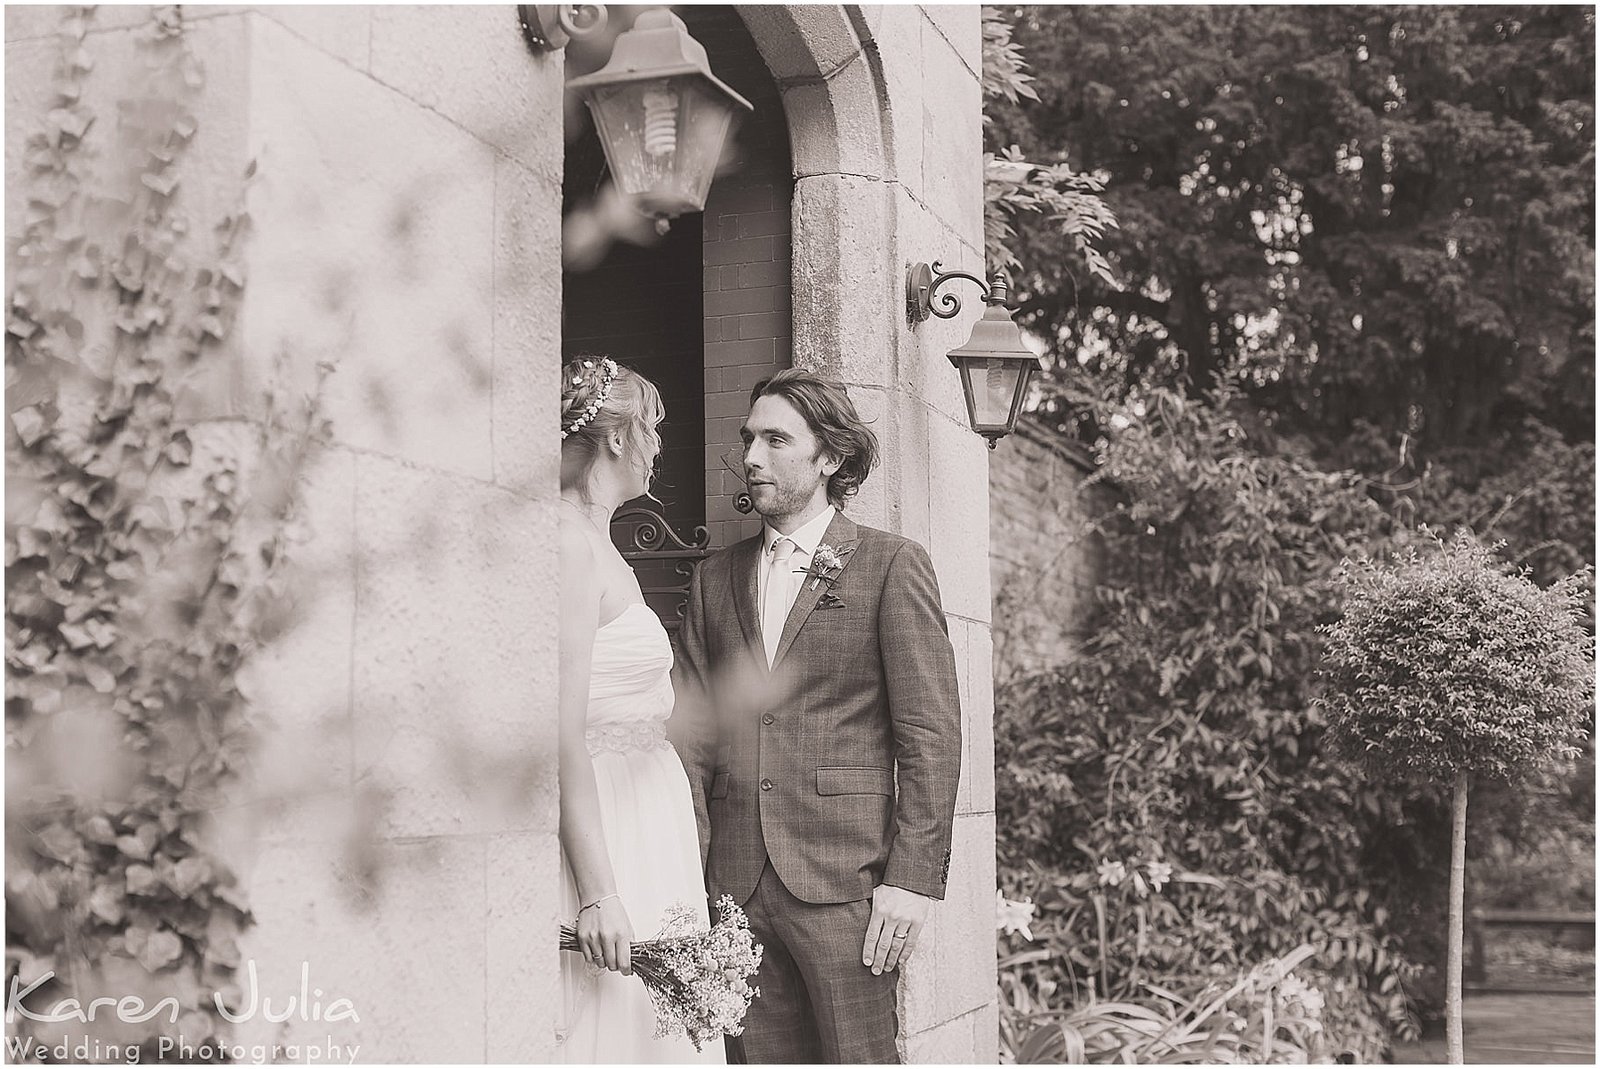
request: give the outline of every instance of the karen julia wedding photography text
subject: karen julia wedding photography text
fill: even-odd
[[[149,1056],[161,1061],[289,1062],[307,1064],[352,1064],[358,1055],[360,1044],[342,1044],[329,1034],[324,1040],[245,1044],[211,1036],[193,1041],[182,1034],[156,1036],[145,1042],[114,1042],[86,1033],[76,1037],[58,1034],[48,1040],[12,1031],[19,1020],[49,1024],[76,1023],[86,1025],[110,1019],[122,1024],[140,1024],[164,1017],[168,1024],[177,1024],[183,1009],[179,999],[169,995],[149,1005],[137,993],[91,998],[86,1006],[75,998],[61,999],[43,1012],[24,1005],[26,999],[56,977],[48,970],[26,985],[20,976],[13,976],[8,992],[6,1010],[8,1060],[16,1061],[91,1062],[122,1061],[132,1065]],[[325,991],[311,983],[309,962],[301,962],[298,991],[278,998],[261,993],[255,960],[246,962],[246,987],[231,1007],[221,991],[212,993],[212,1001],[221,1019],[236,1024],[260,1018],[275,1024],[289,1022],[360,1023],[360,1016],[350,999],[341,997],[324,1002]]]

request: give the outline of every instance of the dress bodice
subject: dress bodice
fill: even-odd
[[[670,638],[652,609],[637,602],[597,630],[593,653],[587,721],[588,728],[619,727],[642,722],[663,723],[671,716],[674,700],[671,676],[673,653]]]

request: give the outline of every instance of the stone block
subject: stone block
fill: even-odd
[[[296,37],[274,21],[257,18],[251,53],[252,108],[250,138],[261,167],[249,199],[256,226],[249,249],[251,275],[241,324],[251,353],[284,355],[291,386],[304,386],[319,360],[337,365],[326,386],[327,407],[337,439],[358,448],[488,480],[492,477],[490,418],[494,237],[494,151],[461,128]],[[252,366],[258,380],[266,377],[264,355]],[[246,383],[249,398],[264,384]]]
[[[931,545],[933,516],[936,505],[933,491],[935,478],[928,446],[930,419],[937,418],[919,398],[898,390],[894,395],[894,434],[903,445],[897,450],[896,509],[902,534],[916,540],[926,548]]]
[[[980,75],[982,63],[982,36],[979,9],[972,5],[921,5],[920,9],[930,25],[958,56],[963,64],[974,77]]]
[[[968,791],[966,812],[993,813],[995,808],[994,788],[994,693],[993,678],[994,650],[990,627],[971,623],[968,627],[967,650],[969,691],[965,697],[964,714],[968,760],[967,776],[962,785]]]
[[[941,927],[935,958],[938,976],[935,988],[935,1018],[946,1020],[996,1000],[997,994],[995,906],[996,878],[994,819],[992,815],[957,816],[946,899],[940,909]]]
[[[371,69],[374,77],[553,181],[561,181],[562,153],[549,151],[548,136],[553,128],[558,137],[562,125],[564,53],[531,53],[518,26],[514,5],[378,6],[372,8]]]
[[[922,68],[925,86],[938,88],[924,97],[922,124],[924,135],[923,200],[938,217],[961,234],[982,235],[982,133],[981,88],[975,69],[967,66],[940,32],[923,33]],[[970,18],[976,21],[976,10],[968,8]]]
[[[486,1061],[493,1063],[547,1063],[555,1060],[553,1021],[557,1020],[562,996],[555,936],[559,923],[559,846],[556,834],[502,834],[489,838],[486,848]]]
[[[974,1014],[946,1021],[908,1037],[906,1045],[906,1059],[908,1064],[971,1064],[975,1062]]]
[[[266,721],[249,780],[242,790],[241,815],[249,819],[251,831],[265,839],[296,839],[342,835],[350,821],[353,752],[350,676],[355,609],[354,554],[355,458],[350,452],[332,448],[318,455],[301,481],[299,491],[306,541],[289,549],[288,592],[294,612],[288,630],[252,655],[240,677],[241,688]]]
[[[860,53],[861,44],[842,7],[821,5],[751,5],[741,8],[740,15],[773,75],[781,83],[823,77]]]
[[[967,427],[934,414],[929,419],[928,447],[933,481],[929,496],[933,500],[929,550],[939,577],[945,611],[984,623],[990,621],[989,516],[986,442]]]
[[[5,9],[5,40],[8,46],[11,42],[52,38],[57,31],[61,16],[69,8],[65,5],[41,4],[6,4]],[[151,14],[151,5],[104,5],[95,11],[89,29],[91,35],[139,27],[148,22]],[[200,14],[219,10],[211,7],[187,8],[186,16],[191,19]]]
[[[958,422],[967,423],[966,406],[958,372],[948,359],[947,353],[965,343],[984,309],[982,291],[973,283],[960,279],[947,282],[939,293],[954,295],[961,303],[960,311],[950,320],[932,316],[913,326],[906,325],[903,315],[898,325],[899,358],[894,369],[897,386],[923,399],[932,409]],[[951,228],[902,189],[896,197],[896,227],[904,254],[902,261],[940,263],[944,271],[960,271],[980,276],[984,274],[982,249]],[[902,302],[904,297],[906,262],[900,264],[896,280]]]
[[[487,1009],[485,998],[485,848],[482,840],[462,839],[366,845],[353,849],[326,843],[279,844],[264,848],[245,878],[256,922],[240,938],[242,1013],[249,1010],[249,968],[254,967],[260,1006],[250,1018],[232,1026],[235,1043],[358,1046],[339,1060],[365,1062],[450,1062],[483,1060]],[[320,1020],[300,1002],[302,974],[314,1003],[327,1012],[339,998],[348,1000],[360,1020]],[[274,1016],[281,1016],[293,996],[297,1009],[283,1024],[267,1020],[263,1012],[269,999]]]
[[[261,17],[278,23],[298,37],[356,69],[366,71],[370,69],[374,13],[377,9],[369,5],[285,5],[265,5],[256,9]]]
[[[997,1001],[977,1010],[973,1015],[974,1039],[974,1062],[981,1064],[997,1064],[999,1051],[999,1003]]]
[[[788,86],[783,90],[785,113],[788,119],[794,156],[792,169],[796,177],[830,174],[844,174],[890,180],[896,177],[884,138],[886,124],[877,104],[879,93],[872,70],[864,57],[857,57],[825,81],[808,82]]]
[[[46,4],[34,5],[8,4],[5,9],[4,35],[7,48],[19,42],[48,38],[55,34],[61,18],[70,9],[65,5]],[[8,64],[12,57],[8,54]]]
[[[386,836],[547,830],[555,825],[554,798],[548,787],[555,745],[556,633],[552,602],[558,591],[554,505],[537,503],[494,486],[408,467],[384,458],[361,456],[357,462],[358,608],[355,627],[354,705],[357,775],[388,795],[389,805],[378,826]]]
[[[246,35],[243,16],[196,20],[189,13],[185,19],[189,40],[205,71],[205,86],[186,103],[197,124],[194,134],[175,161],[179,180],[168,206],[171,218],[188,224],[188,238],[179,248],[180,259],[201,261],[210,256],[212,227],[242,198],[245,159]],[[103,214],[86,224],[92,240],[105,248],[115,247],[142,222],[133,210],[112,211],[109,198],[126,206],[148,192],[139,184],[137,168],[146,161],[146,141],[132,123],[119,120],[119,104],[151,99],[149,57],[141,31],[127,28],[129,21],[143,25],[148,8],[129,9],[137,19],[115,8],[109,21],[122,27],[89,33],[82,46],[94,68],[80,79],[82,111],[95,120],[76,156],[82,169],[82,192],[102,202]],[[43,29],[47,36],[8,39],[6,91],[6,209],[8,278],[17,265],[15,253],[28,224],[30,184],[25,146],[32,135],[45,129],[45,115],[56,105],[55,71],[61,48],[56,36],[61,8],[27,9],[41,14],[22,16],[25,28]],[[73,311],[85,328],[79,350],[91,360],[116,348],[118,335],[112,321],[117,299],[109,283],[96,290],[79,290]],[[235,354],[226,346],[207,361],[204,369],[228,384]],[[71,227],[70,212],[57,215]],[[106,21],[96,15],[90,26]]]
[[[895,178],[913,199],[921,200],[924,188],[924,99],[929,90],[924,81],[921,38],[927,27],[923,17],[914,5],[886,4],[877,7],[877,50],[884,97],[893,103],[884,116],[885,136]]]
[[[962,730],[960,771],[956,808],[958,814],[971,812],[971,794],[973,779],[970,750],[971,737],[969,719],[973,708],[971,694],[975,686],[969,649],[969,635],[977,625],[963,618],[956,617],[948,619],[951,644],[955,660],[961,710]]]
[[[505,156],[496,160],[496,182],[493,361],[491,400],[494,480],[501,485],[530,496],[554,495],[559,489],[559,389],[562,280],[560,270],[560,189]],[[559,128],[553,134],[551,150],[560,154]]]
[[[861,418],[870,426],[879,441],[879,464],[869,475],[847,507],[848,514],[853,521],[896,533],[904,533],[895,505],[901,492],[899,476],[901,452],[894,430],[892,408],[895,399],[880,387],[846,382],[846,389]]]
[[[51,81],[59,50],[53,38],[13,32],[14,27],[52,34],[61,9],[55,6],[24,7],[8,4],[5,9],[6,24],[5,135],[5,199],[7,278],[13,277],[16,265],[14,250],[25,229],[28,188],[25,157],[28,138],[43,127],[44,117],[55,104]]]
[[[947,911],[944,903],[934,903],[912,959],[902,967],[898,993],[898,1011],[902,1036],[911,1036],[937,1024],[936,1009],[936,988],[939,983],[937,948],[941,926],[951,922],[945,917]]]
[[[897,324],[903,322],[903,295],[896,296],[892,252],[895,247],[892,186],[869,179],[850,176],[815,176],[798,179],[795,188],[796,245],[793,272],[793,347],[800,364],[850,383],[890,385]]]

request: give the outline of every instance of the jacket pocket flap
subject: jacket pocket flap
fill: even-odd
[[[819,795],[868,794],[893,795],[894,787],[893,773],[890,769],[866,767],[824,767],[817,769],[817,791]]]
[[[727,797],[730,787],[731,773],[725,771],[716,773],[713,778],[709,797],[714,799]]]

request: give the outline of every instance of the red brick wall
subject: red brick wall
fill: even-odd
[[[725,171],[711,186],[702,231],[706,520],[714,548],[729,545],[760,530],[760,518],[736,511],[735,498],[742,491],[740,427],[748,410],[749,392],[760,379],[791,365],[790,234],[792,178],[787,128],[777,88],[742,22],[729,6],[684,6],[677,9],[693,35],[706,46],[714,73],[751,102],[755,110],[741,122]]]
[[[705,521],[700,440],[704,416],[700,361],[701,317],[696,266],[700,252],[700,216],[687,216],[674,221],[666,237],[648,248],[617,243],[597,268],[564,275],[562,358],[585,352],[611,356],[653,381],[660,390],[667,414],[661,430],[663,449],[652,493],[663,504],[639,503],[661,510],[677,531],[686,536]]]
[[[1025,416],[1014,434],[1002,440],[990,457],[990,558],[993,599],[994,678],[998,684],[1023,673],[1051,668],[1069,660],[1089,625],[1103,550],[1097,540],[1086,537],[1080,527],[1089,514],[1103,508],[1109,491],[1102,485],[1083,487],[1092,466],[1083,452]]]

